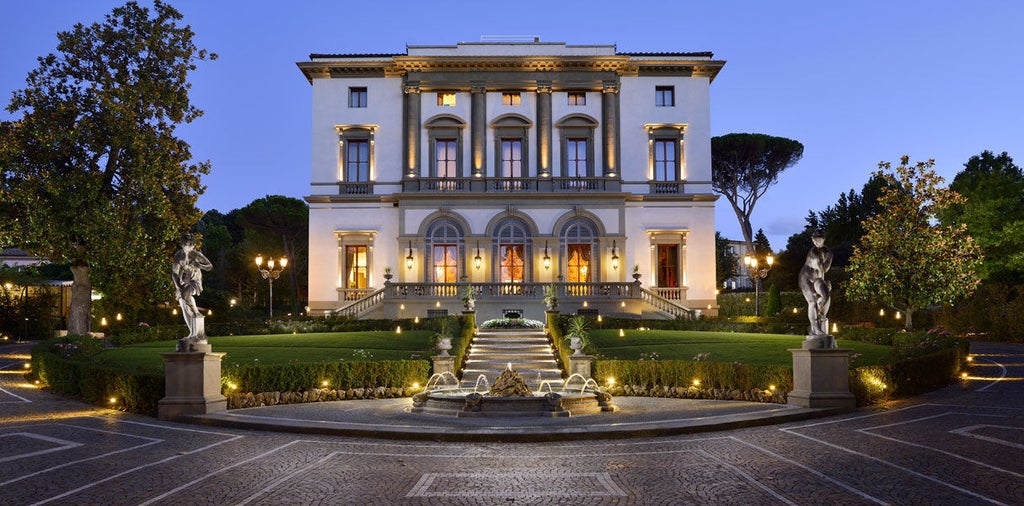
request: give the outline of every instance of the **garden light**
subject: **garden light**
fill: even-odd
[[[118,321],[122,321],[122,315],[121,313],[117,313],[115,318],[117,322]]]
[[[323,380],[321,383],[322,386],[324,387],[328,387],[330,383],[329,382],[328,380]]]
[[[607,383],[609,387],[614,386],[615,384],[615,379],[614,377],[610,377],[607,379]]]
[[[966,359],[967,362],[973,362],[973,356],[968,356]]]
[[[775,391],[776,389],[776,385],[769,385],[769,390],[771,391]]]
[[[110,404],[116,404],[117,402],[117,398],[115,397],[110,397],[108,400]]]
[[[104,317],[102,317],[100,322],[101,326],[107,326],[108,324],[107,319]]]
[[[27,369],[31,368],[31,364],[27,362],[23,364],[23,366],[26,370]]]
[[[879,315],[880,317],[884,317],[885,316],[885,312],[884,308],[879,310]]]
[[[624,331],[623,329],[619,329],[619,337],[625,337]]]
[[[694,387],[699,387],[701,384],[700,380],[698,379],[694,379],[692,383]]]
[[[401,334],[402,331],[401,326],[396,326],[395,334]]]

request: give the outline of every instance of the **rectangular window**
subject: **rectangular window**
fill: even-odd
[[[349,87],[349,108],[363,108],[367,107],[367,87]]]
[[[500,177],[523,177],[522,139],[501,139],[501,172]]]
[[[591,244],[567,244],[567,262],[568,272],[567,280],[571,283],[587,283],[591,281],[591,272],[590,268],[591,254]]]
[[[365,140],[348,140],[346,144],[345,169],[345,181],[350,183],[359,182],[369,182],[369,141]]]
[[[433,246],[433,259],[434,277],[433,281],[436,283],[456,283],[458,275],[458,246],[453,244],[441,244]]]
[[[586,92],[568,92],[568,106],[586,106]]]
[[[499,249],[500,259],[500,278],[502,283],[522,283],[524,271],[524,245],[520,244],[502,244]]]
[[[654,145],[654,172],[653,176],[655,181],[676,181],[676,140],[655,140]]]
[[[443,178],[452,178],[457,177],[457,144],[456,139],[437,139],[435,147],[436,157],[435,163],[436,177]]]
[[[588,147],[587,145],[588,139],[584,138],[570,138],[566,140],[566,158],[567,162],[566,173],[566,177],[589,177],[588,164]]]
[[[656,86],[655,91],[655,105],[659,107],[672,107],[675,105],[674,94],[674,86]]]
[[[454,93],[440,92],[442,93],[437,93],[437,105],[445,107],[452,107],[456,105],[456,94]]]
[[[507,106],[521,106],[521,93],[502,93],[502,105]]]
[[[363,245],[355,245],[353,246],[345,246],[345,267],[346,271],[345,288],[350,289],[364,289],[368,287],[367,281],[368,277],[367,250],[367,246]]]
[[[679,288],[679,280],[679,244],[657,244],[657,287]]]

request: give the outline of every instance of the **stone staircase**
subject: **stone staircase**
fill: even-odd
[[[531,388],[536,391],[543,381],[548,381],[553,389],[560,389],[563,383],[562,374],[546,335],[539,329],[527,329],[505,330],[481,329],[478,335],[473,339],[462,375],[462,385],[474,385],[480,375],[484,375],[490,385],[510,363],[520,374]]]

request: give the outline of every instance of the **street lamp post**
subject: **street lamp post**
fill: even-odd
[[[760,316],[759,311],[759,296],[761,280],[766,277],[774,262],[774,258],[770,253],[764,256],[763,259],[759,259],[757,255],[747,253],[743,258],[748,274],[754,283],[755,289],[755,316]]]
[[[259,255],[255,258],[255,262],[263,279],[267,279],[269,284],[269,317],[273,319],[273,281],[279,278],[280,274],[287,265],[288,261],[286,257],[281,257],[277,262],[272,258],[268,259],[266,263],[266,268],[263,267],[264,260],[262,255]]]

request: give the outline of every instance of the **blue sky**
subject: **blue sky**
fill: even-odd
[[[754,228],[764,228],[775,249],[782,249],[788,236],[801,230],[807,213],[834,204],[840,193],[861,188],[880,160],[894,161],[905,153],[915,160],[935,158],[937,171],[950,180],[970,157],[984,150],[1005,151],[1024,164],[1024,46],[1020,34],[1024,3],[1008,1],[891,1],[832,2],[822,1],[527,2],[511,3],[452,0],[446,2],[350,1],[286,2],[173,1],[197,34],[198,45],[220,54],[220,60],[204,63],[193,76],[193,102],[207,114],[178,132],[192,145],[195,158],[214,163],[199,207],[227,212],[270,193],[300,198],[308,193],[310,154],[310,87],[294,65],[312,53],[353,52],[404,52],[406,44],[445,44],[480,40],[481,35],[528,35],[571,44],[617,44],[619,51],[711,51],[728,62],[712,86],[712,134],[755,132],[792,138],[804,143],[805,155],[756,206],[752,219]],[[99,20],[120,2],[101,0],[0,0],[0,97],[5,105],[41,56],[55,49],[57,31]],[[732,239],[741,237],[729,203],[719,199],[716,228]]]

